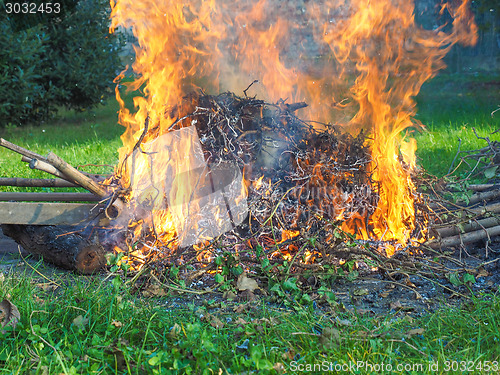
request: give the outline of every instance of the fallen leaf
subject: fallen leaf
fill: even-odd
[[[476,277],[478,278],[485,277],[489,276],[489,274],[487,270],[486,271],[484,267],[480,267],[477,272],[477,273]]]
[[[246,276],[246,273],[242,273],[239,277],[237,283],[237,288],[239,291],[243,291],[248,290],[252,292],[256,289],[260,288],[259,287],[256,281]]]
[[[246,325],[249,323],[247,322],[243,319],[240,317],[238,317],[238,318],[235,322],[236,325],[240,325],[241,326]]]
[[[232,291],[227,291],[223,293],[223,298],[227,300],[232,301],[237,298],[236,294]]]
[[[323,329],[323,331],[319,337],[319,342],[327,347],[329,347],[336,346],[340,341],[340,334],[339,330],[336,329],[331,327],[327,327]]]
[[[410,287],[412,288],[416,288],[416,285],[413,283],[411,281],[408,277],[405,281],[405,284]]]
[[[256,325],[261,325],[265,323],[267,326],[271,326],[279,324],[279,320],[277,318],[273,317],[269,318],[262,318],[254,320],[253,323],[258,324]]]
[[[35,302],[39,304],[44,304],[45,302],[45,300],[41,298],[40,298],[36,295],[34,295]]]
[[[8,300],[4,299],[0,304],[0,325],[2,329],[7,326],[11,326],[15,328],[17,324],[20,319],[20,314],[18,308]],[[5,333],[5,331],[3,330],[0,332]]]
[[[368,289],[364,288],[358,288],[353,290],[352,294],[356,296],[361,296],[368,295],[369,293]]]
[[[247,302],[251,302],[257,299],[257,297],[251,290],[247,289],[246,289],[242,291],[241,292],[239,296],[239,301]]]
[[[385,291],[383,292],[382,292],[378,295],[383,298],[387,298],[390,294],[390,291]]]
[[[77,328],[82,329],[83,329],[85,325],[89,322],[89,318],[85,318],[81,315],[79,315],[73,320],[72,324],[76,326]]]
[[[352,322],[348,319],[336,319],[336,323],[340,326],[351,326],[352,324]]]
[[[390,309],[393,310],[398,310],[402,308],[402,305],[400,301],[398,300],[396,301],[394,301],[390,303]]]
[[[416,291],[414,291],[415,293],[415,299],[417,300],[422,299],[422,297],[420,293]]]
[[[157,297],[166,296],[167,294],[167,292],[160,286],[156,284],[152,284],[145,288],[145,290],[143,292],[143,296],[146,297]]]
[[[113,355],[115,362],[116,367],[120,370],[122,370],[126,368],[126,365],[127,363],[125,359],[125,356],[122,350],[116,347],[113,347],[111,353]]]
[[[459,276],[457,272],[453,273],[450,273],[446,275],[446,276],[452,285],[457,286],[463,285],[463,282],[461,281]]]
[[[210,325],[215,328],[219,329],[224,327],[224,323],[218,318],[214,316],[212,316],[212,318],[210,322]]]
[[[294,350],[292,349],[288,349],[282,354],[282,358],[289,361],[293,360],[296,354]]]
[[[417,329],[413,329],[409,331],[408,331],[407,335],[410,337],[416,335],[420,335],[424,333],[425,331],[425,329],[423,328],[415,328]]]
[[[58,286],[52,283],[39,283],[35,286],[41,289],[46,292],[51,291],[57,290]]]
[[[213,327],[218,329],[224,327],[224,323],[217,317],[209,313],[208,313],[202,317],[202,320],[206,321]]]
[[[181,326],[179,324],[175,323],[173,327],[170,330],[168,334],[168,336],[172,339],[176,339],[181,332],[182,330]]]
[[[285,368],[283,364],[278,362],[273,365],[273,368],[278,374],[285,373]]]
[[[357,310],[356,308],[356,313],[360,315],[374,314],[373,313],[373,311],[369,309],[358,308]]]
[[[465,273],[463,277],[463,282],[465,283],[469,283],[474,284],[476,281],[474,276],[468,273]]]
[[[409,315],[405,315],[402,319],[402,321],[408,322],[411,323],[414,321],[414,318]]]
[[[0,273],[0,283],[3,283],[5,281],[5,277],[3,273]]]
[[[240,304],[237,306],[233,308],[233,311],[238,314],[240,314],[246,310],[249,309],[249,304],[247,303],[243,304]]]
[[[116,326],[114,327],[119,328],[123,326],[123,323],[119,321],[113,320],[111,323],[111,325]]]

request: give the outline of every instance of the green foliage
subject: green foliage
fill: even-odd
[[[81,0],[77,2],[71,1],[61,1],[61,11],[58,17],[39,13],[33,15],[5,13],[4,5],[0,6],[2,13],[0,20],[0,114],[2,121],[0,127],[9,123],[16,124],[35,123],[48,118],[62,105],[71,109],[82,110],[100,104],[111,92],[112,81],[120,67],[119,53],[120,43],[118,36],[109,34],[109,2],[105,0]]]
[[[37,120],[46,116],[49,111],[51,99],[41,81],[42,60],[46,49],[47,36],[40,26],[13,33],[7,19],[0,20],[0,118],[4,120],[0,123],[0,127],[9,123],[22,123],[28,120]]]

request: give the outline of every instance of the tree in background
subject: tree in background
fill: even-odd
[[[8,1],[0,1],[0,9],[2,13],[0,17],[0,127],[10,123],[14,124],[35,123],[48,118],[61,106],[77,110],[82,110],[102,103],[112,92],[112,81],[121,67],[119,52],[121,44],[117,36],[109,33],[109,0],[56,0],[60,5],[58,14],[53,2],[51,14],[47,13],[46,1],[30,0],[29,3],[36,3],[38,7],[35,13],[7,13]]]

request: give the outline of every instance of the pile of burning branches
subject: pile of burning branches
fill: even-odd
[[[362,132],[355,136],[340,131],[338,127],[330,124],[314,124],[302,120],[293,113],[307,104],[280,101],[274,104],[247,97],[241,98],[229,92],[216,96],[193,94],[185,98],[185,108],[173,110],[169,117],[178,117],[170,129],[179,129],[195,125],[207,164],[212,166],[229,162],[235,164],[243,173],[249,211],[246,219],[232,230],[201,244],[185,247],[178,246],[173,238],[169,242],[161,241],[156,230],[145,225],[144,210],[138,207],[126,231],[119,231],[112,241],[116,251],[125,253],[125,260],[138,268],[144,262],[195,270],[190,277],[218,268],[214,260],[225,254],[244,263],[260,263],[264,256],[274,265],[288,263],[291,271],[320,268],[327,264],[337,263],[349,253],[356,254],[352,249],[346,250],[346,246],[358,246],[362,254],[367,248],[371,254],[386,258],[385,246],[399,246],[392,241],[374,240],[355,240],[361,232],[372,234],[368,219],[376,209],[379,198],[377,186],[371,179],[372,163],[366,135]],[[415,238],[425,238],[428,209],[425,203],[416,201],[417,224],[413,234]],[[129,157],[133,159],[136,149],[146,153],[143,143],[145,139],[156,139],[161,135],[158,125],[148,123]],[[123,187],[120,173],[126,167],[122,165],[115,177],[106,183],[115,190],[114,196],[126,201],[130,190]],[[154,157],[150,157],[152,170],[156,170]]]

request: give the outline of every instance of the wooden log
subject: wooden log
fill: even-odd
[[[500,198],[500,189],[494,189],[496,190],[487,191],[478,193],[471,196],[469,200],[469,204],[474,204],[478,203],[482,201],[491,201]]]
[[[50,152],[47,157],[47,161],[55,167],[61,172],[74,182],[83,187],[89,191],[102,198],[108,196],[107,191],[100,186],[93,180],[85,175],[56,155],[54,153]]]
[[[29,150],[25,149],[6,140],[2,138],[0,138],[0,146],[2,146],[13,151],[18,153],[31,159],[36,159],[44,161],[47,160],[42,156]]]
[[[0,192],[0,201],[20,201],[43,202],[59,201],[68,202],[93,202],[100,201],[100,198],[93,194],[89,193],[56,192],[52,193],[21,192]]]
[[[64,203],[42,202],[0,202],[0,224],[48,225],[61,225],[72,226],[88,224],[92,220],[96,218],[101,218],[100,214],[103,207],[94,203]]]
[[[0,178],[0,186],[30,187],[49,187],[53,188],[62,187],[78,187],[78,185],[68,181],[61,179],[44,179],[22,178]]]
[[[500,184],[472,184],[468,186],[468,189],[479,192],[488,190],[494,188],[500,188]]]
[[[91,241],[74,231],[73,227],[49,226],[25,225],[5,224],[1,226],[3,233],[13,239],[26,250],[34,255],[43,257],[43,259],[59,267],[75,271],[84,274],[89,274],[98,271],[104,267],[106,263],[105,256],[105,251],[97,239]]]
[[[68,180],[68,178],[52,165],[46,162],[37,159],[33,159],[23,156],[21,160],[24,162],[28,163],[31,169],[36,169],[59,177],[60,178]],[[97,182],[102,182],[107,178],[111,175],[92,174],[94,173],[79,172]]]
[[[58,169],[65,175],[69,177],[73,181],[101,198],[109,197],[110,194],[93,180],[86,176],[59,157],[52,152],[47,155],[47,161]],[[111,205],[107,206],[105,212],[107,217],[111,219],[115,219],[119,216],[125,205],[123,201],[117,198]]]
[[[75,183],[74,182],[70,180],[70,178],[61,172],[56,168],[52,165],[44,161],[36,159],[31,159],[24,157],[23,157],[22,161],[26,161],[27,158],[28,160],[30,169],[35,169],[48,173],[65,180],[71,182]]]
[[[475,214],[482,215],[486,214],[487,213],[500,213],[500,203],[494,203],[496,204],[492,204],[475,208],[474,208],[469,209],[467,210]]]
[[[460,225],[451,225],[446,227],[440,228],[435,229],[441,238],[452,236],[479,230],[483,228],[488,228],[500,225],[500,218],[494,217],[484,219],[472,221],[468,223]]]
[[[468,202],[464,200],[461,200],[456,203],[460,204],[467,204],[471,205],[479,203],[483,201],[492,201],[497,199],[500,198],[500,189],[495,189],[493,190],[479,192],[473,195],[469,198]]]
[[[471,232],[460,235],[453,236],[444,238],[440,241],[441,247],[446,247],[455,246],[464,243],[471,243],[494,236],[500,235],[500,226],[492,227]]]

